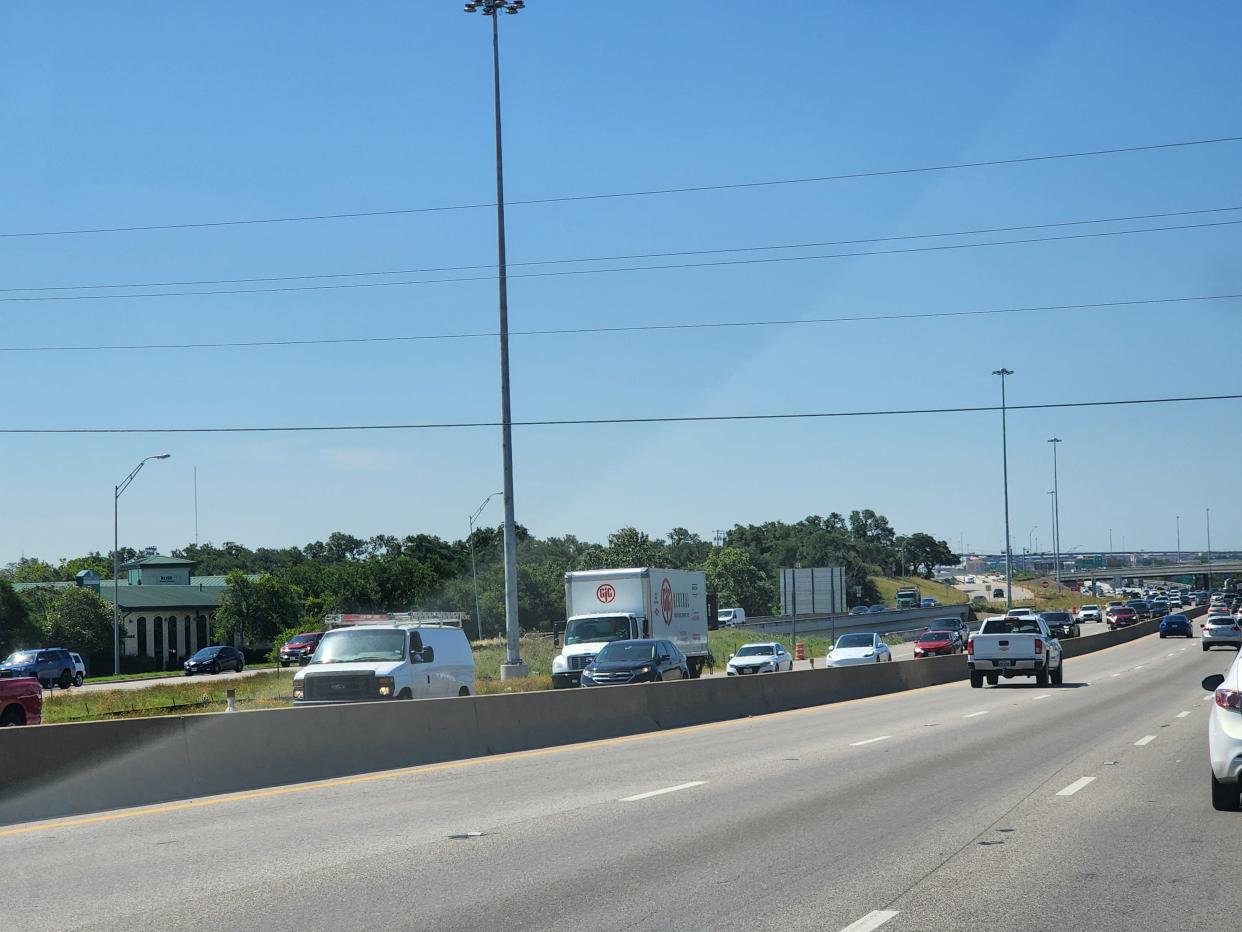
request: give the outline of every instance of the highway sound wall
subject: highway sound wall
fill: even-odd
[[[0,825],[48,819],[201,797],[643,733],[827,704],[965,680],[965,659],[958,655],[873,665],[742,677],[724,677],[626,687],[549,691],[409,702],[396,701],[12,728],[0,730]],[[1153,633],[1154,621],[1134,627],[1063,642],[1068,659]]]

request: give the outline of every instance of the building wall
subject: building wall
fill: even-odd
[[[183,607],[179,608],[163,608],[125,611],[122,615],[124,630],[124,653],[128,656],[144,655],[159,660],[163,659],[161,669],[172,669],[196,651],[212,643],[211,628],[215,609]]]

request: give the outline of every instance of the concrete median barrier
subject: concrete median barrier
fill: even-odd
[[[967,680],[965,657],[957,655],[861,666],[655,684],[509,694],[410,702],[398,701],[0,729],[0,824],[11,824],[504,753],[656,731],[829,704]],[[1062,642],[1067,659],[1153,634],[1158,623],[1148,622],[1128,628]]]

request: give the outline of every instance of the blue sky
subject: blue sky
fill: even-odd
[[[1238,5],[1012,4],[637,2],[621,5],[530,0],[525,14],[502,20],[508,198],[515,199],[837,174],[1242,134]],[[489,25],[448,0],[396,3],[218,3],[177,9],[154,3],[6,4],[0,15],[1,233],[480,203],[493,198]],[[727,414],[979,405],[997,401],[996,367],[1011,367],[1013,404],[1239,392],[1240,300],[1109,309],[725,330],[512,338],[515,419]],[[903,531],[926,530],[977,550],[1002,546],[999,416],[960,414],[859,419],[516,429],[517,519],[536,533],[598,537],[629,523],[658,534],[873,507]],[[500,483],[497,429],[392,433],[73,436],[0,435],[0,564],[24,554],[53,559],[111,546],[110,488],[145,454],[171,452],[172,460],[150,465],[123,500],[122,543],[171,549],[194,539],[192,470],[198,469],[200,539],[262,545],[301,544],[332,532],[464,535],[467,514]],[[511,261],[856,239],[1242,205],[1242,143],[1063,161],[782,187],[510,208]],[[728,267],[513,279],[510,297],[513,329],[914,313],[1242,292],[1242,228],[1220,227],[1066,242]],[[216,426],[495,420],[499,410],[494,339],[410,343],[81,353],[0,353],[1,427]],[[1213,545],[1242,547],[1240,402],[1016,413],[1009,419],[1013,547],[1049,543],[1050,436],[1061,436],[1062,546],[1152,548],[1173,547],[1176,514],[1187,550],[1204,546],[1204,507],[1212,507]],[[0,240],[2,287],[201,280],[485,264],[494,260],[494,214],[465,210],[338,221]],[[495,329],[493,281],[312,292],[0,303],[0,346],[414,335]]]

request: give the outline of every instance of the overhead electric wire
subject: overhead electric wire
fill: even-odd
[[[1242,225],[1242,219],[1201,223],[1156,227],[969,243],[957,243],[886,250],[869,250],[802,256],[789,256],[585,269],[508,274],[507,279],[545,278],[695,268],[709,268],[811,261],[884,255],[914,254],[1064,241]],[[495,275],[380,282],[361,282],[338,284],[306,285],[252,289],[225,289],[197,291],[130,292],[119,294],[11,296],[0,298],[0,303],[15,303],[235,295],[244,294],[274,294],[475,282],[497,280]]]
[[[672,416],[660,417],[567,418],[509,421],[515,427],[568,426],[755,421],[996,412],[1003,409],[1000,405],[964,407],[820,412]],[[468,421],[385,424],[303,425],[235,427],[91,428],[0,428],[0,434],[191,434],[377,431],[484,428],[501,427],[500,421]],[[1095,401],[1037,403],[1004,406],[1007,411],[1037,410],[1146,405],[1242,399],[1242,394],[1223,394]]]
[[[1106,217],[914,234],[894,235],[824,241],[691,250],[668,251],[508,262],[507,268],[602,262],[815,248],[978,235],[1179,217],[1240,211],[1240,205]],[[193,280],[0,287],[0,293],[101,290],[124,288],[194,287],[212,285],[249,284],[386,276],[494,269],[497,265],[493,262],[467,265],[422,267],[365,271]]]
[[[505,206],[521,206],[670,195],[830,182],[1012,165],[1242,142],[1242,135],[1210,138],[965,162],[793,178],[647,189],[589,194],[563,195],[507,201]],[[295,223],[494,208],[494,201],[463,204],[237,219],[123,226],[104,226],[88,228],[0,232],[0,238],[24,238],[209,228],[250,225]]]
[[[510,337],[604,334],[665,331],[752,328],[858,322],[933,319],[1019,314],[1055,311],[1101,309],[1121,307],[1242,299],[1240,292],[1211,295],[1196,295],[1048,305],[1008,307],[917,313],[881,313],[828,317],[622,325],[524,330],[509,330]],[[0,346],[0,353],[121,351],[274,347],[393,343],[477,339],[499,337],[497,330],[453,333],[381,336],[177,343],[74,345]]]

